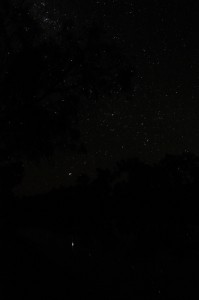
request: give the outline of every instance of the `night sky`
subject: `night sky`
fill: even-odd
[[[13,299],[12,292],[20,294],[21,299],[65,299],[71,296],[88,299],[148,299],[171,295],[178,300],[180,294],[189,295],[198,291],[199,247],[199,214],[198,205],[199,189],[199,37],[198,32],[199,8],[198,1],[150,0],[0,0],[0,220],[1,277],[0,294],[5,293],[1,299]]]
[[[140,1],[115,0],[99,1],[43,1],[28,1],[31,15],[41,24],[46,35],[55,36],[59,26],[59,20],[65,17],[74,19],[77,32],[81,32],[82,28],[94,20],[103,25],[110,38],[117,43],[121,50],[136,69],[136,76],[133,80],[133,88],[130,92],[121,94],[113,91],[111,96],[100,94],[100,101],[81,106],[78,112],[80,136],[86,148],[86,153],[81,153],[66,149],[55,149],[55,154],[49,158],[44,158],[38,163],[25,160],[25,174],[22,184],[16,189],[19,194],[30,194],[43,192],[62,185],[66,186],[74,182],[80,174],[86,173],[93,177],[97,167],[107,168],[113,166],[119,160],[136,157],[149,163],[157,162],[167,154],[178,154],[186,152],[192,152],[197,155],[199,154],[199,122],[198,118],[199,108],[198,102],[199,90],[199,42],[197,30],[198,16],[198,8],[197,1]]]

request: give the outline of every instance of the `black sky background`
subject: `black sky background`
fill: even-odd
[[[97,166],[105,168],[113,166],[118,160],[136,157],[149,163],[157,162],[167,154],[180,154],[186,152],[192,152],[197,155],[199,154],[199,122],[198,118],[199,108],[198,102],[199,78],[199,42],[197,29],[198,17],[198,6],[197,1],[116,1],[74,1],[30,1],[31,12],[34,16],[44,27],[46,34],[53,34],[52,27],[46,18],[53,18],[59,25],[59,17],[69,16],[75,20],[76,30],[80,33],[85,24],[92,23],[94,19],[105,28],[109,35],[118,45],[122,51],[137,70],[133,91],[119,96],[113,93],[111,97],[106,96],[101,98],[97,103],[82,106],[78,113],[79,119],[79,126],[81,139],[85,144],[87,153],[79,153],[65,149],[60,149],[50,158],[43,158],[38,164],[25,160],[25,175],[21,185],[16,188],[16,192],[20,194],[33,194],[47,191],[54,187],[66,186],[74,182],[80,174],[87,173],[93,177]]]
[[[64,0],[0,0],[0,189],[1,193],[0,210],[0,248],[1,252],[0,291],[1,299],[13,299],[12,293],[19,293],[22,299],[63,299],[85,295],[85,299],[148,299],[171,295],[178,299],[180,294],[189,296],[198,292],[199,247],[198,200],[199,172],[199,57],[198,18],[199,6],[197,1],[123,0],[92,1]]]

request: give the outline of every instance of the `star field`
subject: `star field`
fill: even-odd
[[[4,291],[7,299],[12,299],[19,295],[21,299],[67,299],[72,297],[79,299],[150,299],[163,297],[181,299],[180,294],[189,299],[198,292],[199,246],[199,214],[197,202],[199,194],[199,57],[198,18],[199,6],[197,1],[183,1],[135,0],[1,0],[0,5],[0,184],[1,197],[0,202],[1,213],[0,217],[1,281],[1,296]]]
[[[162,158],[166,153],[179,154],[188,151],[198,154],[199,150],[198,137],[199,133],[198,112],[198,88],[199,62],[197,53],[199,46],[196,29],[197,25],[196,3],[191,1],[189,5],[181,5],[170,1],[163,5],[156,1],[147,2],[143,4],[138,1],[81,1],[59,1],[35,1],[30,6],[30,12],[42,25],[46,36],[51,35],[56,39],[64,19],[69,17],[74,20],[74,30],[79,34],[85,24],[90,24],[95,19],[103,25],[112,40],[118,44],[121,50],[128,58],[137,71],[132,83],[133,87],[131,92],[121,94],[119,90],[112,90],[108,97],[100,93],[100,101],[91,103],[82,107],[79,112],[79,124],[81,139],[87,149],[87,154],[80,154],[61,151],[61,156],[67,167],[61,168],[56,167],[56,171],[51,169],[50,165],[47,167],[54,178],[60,177],[63,184],[65,178],[65,169],[73,169],[73,178],[79,174],[95,168],[100,165],[108,166],[118,160],[130,157],[138,157],[148,162],[155,162]],[[89,94],[93,93],[91,88]]]

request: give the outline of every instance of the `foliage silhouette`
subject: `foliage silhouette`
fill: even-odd
[[[199,173],[198,158],[192,154],[186,153],[179,156],[168,156],[158,163],[153,165],[148,165],[136,159],[119,162],[113,170],[98,170],[97,178],[91,179],[85,176],[79,180],[76,186],[65,189],[54,190],[45,195],[28,198],[18,199],[18,208],[16,212],[18,216],[17,228],[26,228],[26,238],[23,234],[24,243],[30,240],[40,246],[40,252],[48,254],[49,261],[54,264],[54,268],[59,268],[59,276],[65,276],[62,269],[72,260],[72,268],[75,284],[80,284],[85,293],[88,289],[88,282],[92,284],[91,290],[95,294],[100,280],[101,294],[108,291],[112,294],[122,293],[121,298],[127,293],[136,297],[141,294],[145,296],[143,286],[147,289],[147,293],[153,294],[152,281],[158,284],[166,284],[165,289],[170,293],[174,287],[172,283],[174,280],[177,289],[180,285],[186,294],[189,289],[187,283],[188,272],[197,273],[198,245],[198,234],[199,227],[197,206]],[[53,241],[43,245],[39,240],[44,233],[43,229],[48,230]],[[73,240],[74,246],[71,260],[71,255],[66,256],[66,243]],[[137,287],[127,284],[126,280],[136,282]],[[55,247],[54,251],[47,251],[48,246]],[[59,264],[63,254],[63,267]],[[34,233],[34,241],[30,236]],[[172,282],[167,279],[170,276]],[[63,249],[58,251],[59,247]]]

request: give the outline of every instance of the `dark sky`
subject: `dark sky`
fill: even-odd
[[[94,174],[96,167],[109,167],[119,160],[131,157],[137,157],[149,163],[158,161],[168,153],[177,154],[188,151],[199,154],[199,122],[198,118],[199,110],[198,98],[199,86],[199,41],[197,28],[198,18],[198,8],[197,1],[129,1],[125,0],[89,1],[47,1],[36,1],[32,12],[43,24],[47,33],[52,31],[52,18],[58,25],[60,16],[66,15],[75,19],[80,29],[88,22],[95,20],[104,25],[111,38],[116,41],[124,53],[138,70],[134,88],[129,94],[121,96],[104,97],[98,102],[82,108],[79,113],[81,137],[87,148],[87,154],[77,154],[67,150],[60,151],[49,160],[43,160],[38,164],[27,162],[24,180],[17,192],[24,193],[42,192],[61,185],[67,185],[74,182],[81,173]]]

